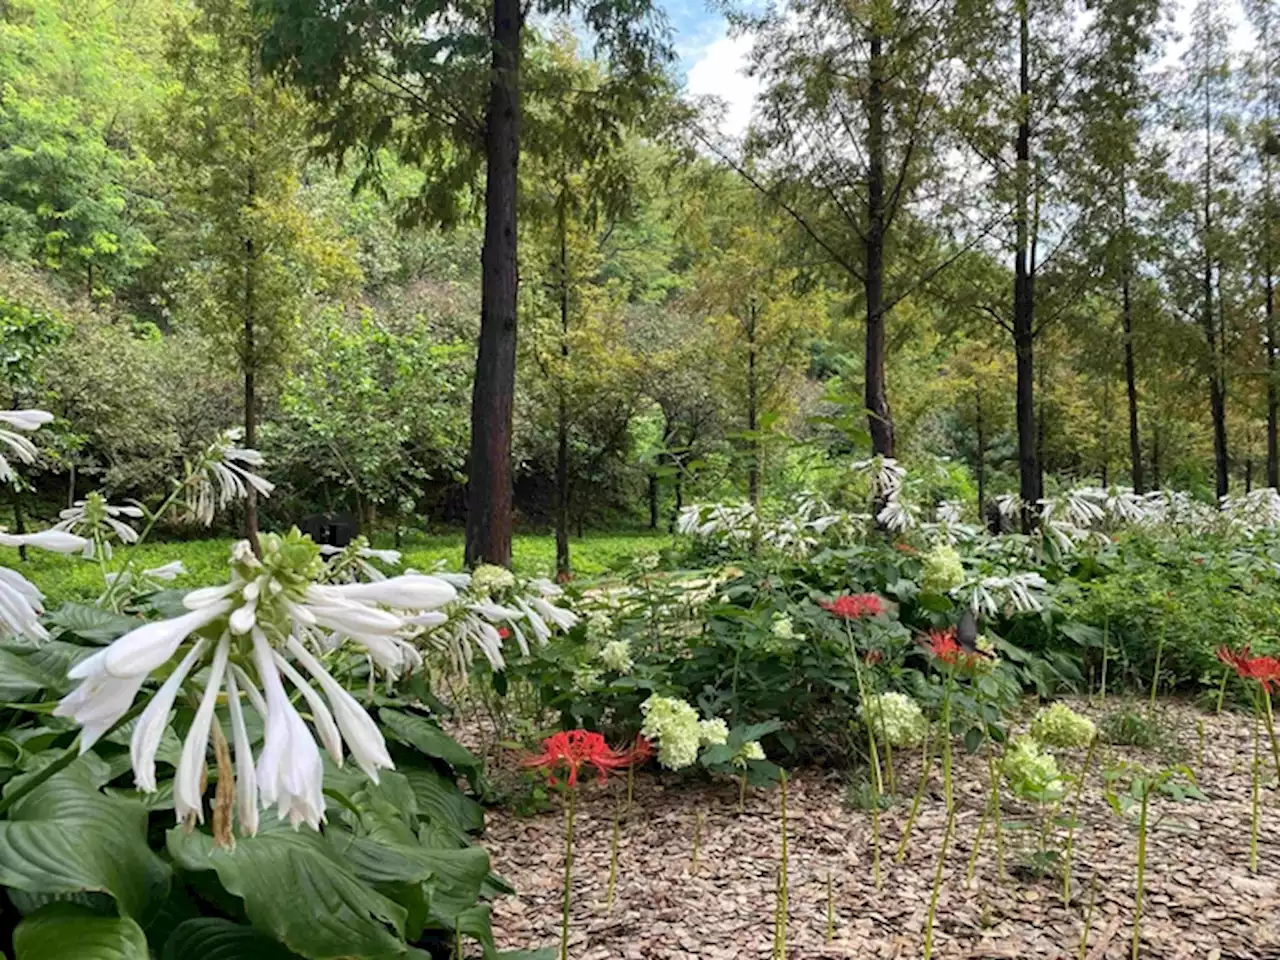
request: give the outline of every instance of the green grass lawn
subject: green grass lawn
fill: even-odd
[[[51,607],[65,600],[93,600],[103,591],[103,579],[98,564],[76,556],[66,557],[34,549],[28,551],[29,560],[22,564],[15,549],[0,548],[0,564],[17,569],[44,592]],[[189,572],[175,581],[174,587],[196,587],[224,582],[231,538],[145,544],[139,548],[138,569],[147,569],[180,558]],[[589,578],[626,564],[631,558],[661,550],[672,540],[666,533],[629,532],[625,533],[591,533],[571,540],[571,557],[575,574]],[[402,547],[404,567],[427,571],[443,560],[448,569],[461,569],[464,536],[460,533],[441,535],[412,535]],[[524,534],[515,536],[513,547],[513,566],[517,572],[528,576],[549,575],[554,571],[555,547],[552,534]],[[121,563],[126,551],[117,550],[113,567]]]

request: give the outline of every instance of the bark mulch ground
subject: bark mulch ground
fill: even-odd
[[[737,812],[737,785],[644,773],[636,777],[633,812],[622,825],[616,895],[611,911],[606,909],[612,823],[622,784],[603,789],[588,781],[580,791],[576,832],[570,956],[576,960],[650,960],[754,958],[772,956],[780,830],[778,790],[749,791],[745,813]],[[1251,735],[1248,717],[1201,715],[1184,706],[1167,706],[1177,748],[1196,775],[1209,801],[1153,801],[1141,956],[1166,960],[1280,960],[1280,794],[1267,745],[1258,873],[1249,871]],[[1018,852],[1034,834],[1006,823],[1006,876],[998,877],[995,842],[988,828],[972,883],[965,885],[966,867],[988,793],[986,759],[956,750],[956,830],[946,858],[935,931],[935,958],[1077,958],[1091,890],[1097,895],[1086,955],[1091,960],[1131,955],[1137,820],[1122,820],[1107,804],[1098,767],[1087,784],[1076,834],[1074,875],[1079,882],[1072,904],[1064,906],[1060,880],[1027,875]],[[937,768],[903,863],[893,859],[920,770],[919,750],[897,758],[900,802],[882,815],[883,883],[873,883],[871,813],[845,807],[845,783],[828,771],[800,771],[788,790],[789,885],[788,956],[794,958],[918,958],[946,817]],[[503,948],[558,945],[563,863],[563,821],[558,809],[526,818],[493,810],[485,840],[497,871],[520,891],[495,905],[494,927]],[[1106,754],[1161,765],[1151,752],[1109,745]],[[1005,821],[1030,819],[1006,793]],[[693,869],[691,847],[699,814],[702,820],[699,864]],[[828,878],[834,901],[834,936],[827,942]],[[1200,761],[1196,718],[1203,720],[1206,747]],[[1066,769],[1079,769],[1083,752],[1062,759]]]

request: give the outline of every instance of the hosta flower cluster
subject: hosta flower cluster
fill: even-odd
[[[569,630],[579,621],[577,614],[553,601],[563,596],[562,588],[544,579],[522,581],[505,568],[482,564],[470,574],[439,573],[439,577],[447,581],[459,591],[456,601],[415,619],[420,641],[444,652],[457,673],[464,674],[472,661],[474,650],[478,649],[496,671],[505,668],[504,642],[509,637],[514,639],[522,654],[528,654],[530,640],[543,645],[556,631]]]
[[[1089,746],[1097,732],[1096,724],[1091,719],[1076,712],[1064,703],[1059,702],[1040,709],[1032,721],[1030,732],[1034,738],[1044,744],[1054,747],[1071,748]]]
[[[191,592],[183,599],[188,613],[138,627],[73,667],[68,675],[79,683],[54,711],[81,725],[81,749],[86,750],[124,718],[150,675],[166,666],[173,668],[135,723],[129,750],[138,789],[156,791],[155,756],[183,683],[207,669],[196,715],[184,742],[173,788],[173,805],[179,819],[204,821],[203,795],[209,746],[227,743],[217,706],[224,697],[234,754],[235,809],[245,834],[257,831],[260,807],[276,807],[280,817],[317,827],[324,818],[323,768],[316,738],[339,766],[346,752],[371,779],[393,765],[378,727],[354,698],[332,676],[324,660],[347,642],[392,676],[421,660],[408,638],[414,617],[454,601],[455,587],[436,576],[406,575],[371,583],[323,584],[325,567],[317,546],[295,531],[286,537],[264,534],[260,560],[243,540],[233,548],[229,583]],[[254,757],[245,719],[246,703],[261,719],[264,733],[260,754]],[[286,684],[297,690],[312,718],[314,734],[292,702]]]
[[[684,700],[654,694],[641,704],[641,711],[644,718],[640,733],[647,739],[658,743],[658,759],[660,764],[674,771],[691,765],[696,761],[700,747],[715,744],[722,745],[727,742],[728,730],[723,720],[717,719],[701,721],[695,708]]]
[[[879,694],[870,694],[860,708],[862,722],[873,724],[878,735],[883,737],[894,747],[913,747],[922,743],[928,730],[928,723],[921,708],[911,697],[899,692],[892,691]]]
[[[1041,798],[1063,791],[1063,780],[1055,757],[1044,749],[1035,737],[1024,734],[1015,738],[1005,752],[1002,763],[1002,771],[1015,792],[1025,797]]]

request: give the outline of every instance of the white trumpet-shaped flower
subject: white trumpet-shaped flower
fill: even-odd
[[[224,586],[192,591],[183,600],[189,612],[167,620],[141,625],[73,667],[68,676],[81,682],[54,710],[82,725],[81,750],[85,750],[124,718],[151,673],[186,651],[139,717],[129,746],[136,784],[144,791],[156,790],[155,757],[179,691],[191,678],[204,678],[198,709],[184,744],[174,783],[174,808],[180,820],[203,820],[204,784],[210,741],[228,761],[218,704],[224,690],[234,752],[235,808],[243,833],[257,831],[259,807],[274,806],[282,818],[316,827],[324,819],[323,768],[316,739],[340,766],[346,751],[371,778],[393,765],[377,725],[331,675],[321,658],[347,641],[359,648],[375,662],[391,672],[421,664],[421,657],[405,637],[423,628],[409,621],[456,600],[456,588],[439,578],[421,575],[388,578],[372,584],[321,584],[326,567],[315,544],[295,531],[287,537],[263,535],[261,560],[239,545],[232,549],[232,580]],[[247,734],[242,697],[263,721],[264,739],[256,760]],[[286,681],[299,691],[315,729],[315,735],[292,704],[285,688]],[[207,672],[198,669],[211,653]]]
[[[274,485],[255,472],[263,466],[265,461],[261,453],[255,449],[238,446],[238,431],[225,431],[203,453],[190,472],[191,480],[187,509],[192,519],[205,526],[211,525],[218,511],[224,509],[231,503],[247,499],[251,490],[266,499],[274,491]]]
[[[73,506],[60,511],[59,520],[51,530],[80,535],[86,538],[82,553],[84,557],[91,559],[96,556],[99,548],[108,559],[112,554],[111,540],[116,539],[125,544],[137,542],[139,534],[126,520],[143,518],[145,512],[138,506],[120,506],[109,504],[101,494],[93,491],[86,499],[76,501]]]
[[[13,410],[0,412],[0,428],[0,443],[7,447],[21,462],[30,463],[35,460],[38,452],[31,440],[22,434],[32,432],[53,419],[53,414],[39,410]],[[0,453],[0,482],[10,482],[17,478],[7,458]]]

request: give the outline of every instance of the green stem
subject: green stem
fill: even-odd
[[[965,885],[969,886],[972,882],[982,841],[984,837],[991,810],[990,797],[985,807],[976,833],[969,858],[965,876]]]
[[[1253,725],[1253,754],[1251,776],[1251,805],[1250,872],[1256,874],[1258,858],[1258,843],[1260,828],[1260,791],[1261,769],[1260,730],[1260,707],[1257,694],[1255,694],[1255,715]]]
[[[562,914],[560,960],[568,960],[568,943],[571,900],[572,866],[572,848],[575,813],[576,788],[571,787],[567,789],[567,798],[565,810],[565,827],[564,882]]]
[[[786,947],[788,912],[788,855],[787,798],[787,776],[785,770],[780,770],[780,807],[781,853],[779,869],[776,928],[774,949],[777,960],[785,960],[787,951]]]
[[[933,948],[933,933],[937,907],[948,847],[952,836],[956,811],[954,805],[948,808],[948,815],[944,835],[935,873],[924,936],[923,953],[924,960],[930,960]]]
[[[1198,739],[1198,747],[1196,767],[1198,775],[1203,776],[1203,768],[1205,749],[1205,726],[1202,718],[1198,718],[1196,722],[1196,728]]]
[[[1226,686],[1230,675],[1230,668],[1224,670],[1218,694],[1216,706],[1215,715],[1221,715],[1223,707]]]
[[[1149,713],[1154,712],[1158,688],[1163,649],[1167,632],[1167,625],[1162,629],[1160,638],[1157,647],[1154,671],[1153,672],[1149,704]]]
[[[932,748],[933,740],[931,725],[926,732],[921,777],[911,805],[908,818],[896,855],[896,860],[901,863],[905,856],[912,830],[916,821],[924,792],[931,772],[933,756]]]
[[[741,814],[745,813],[745,799],[747,787],[747,772],[744,770],[739,779],[739,798],[737,812]]]
[[[118,585],[123,583],[126,577],[132,570],[137,557],[137,549],[145,542],[160,518],[177,500],[179,496],[191,482],[194,477],[194,473],[187,476],[171,493],[150,518],[137,539],[129,547],[125,555],[125,561],[114,584],[109,584],[103,600],[114,599],[113,595]]]
[[[1277,740],[1270,691],[1263,689],[1261,695],[1264,708],[1264,717],[1272,751],[1273,760],[1275,767],[1277,778],[1280,778],[1280,744]]]
[[[1068,830],[1065,849],[1063,877],[1063,902],[1066,907],[1070,902],[1070,885],[1074,844],[1074,834],[1084,787],[1096,754],[1099,738],[1095,735],[1090,744],[1077,784],[1069,817]]]
[[[623,814],[628,816],[631,812],[633,799],[634,777],[635,763],[630,763],[627,769],[627,780],[626,799]]]
[[[954,676],[954,664],[948,667],[943,703],[941,723],[942,747],[942,760],[945,804],[949,812],[954,806],[954,801],[952,787],[952,756],[951,701]]]
[[[1135,909],[1132,940],[1131,959],[1135,960],[1139,957],[1141,921],[1145,886],[1145,876],[1149,799],[1151,788],[1150,783],[1144,783],[1138,831],[1137,873],[1135,897]]]
[[[1077,960],[1086,960],[1089,935],[1091,931],[1096,902],[1097,884],[1097,877],[1095,873],[1091,880],[1090,891],[1090,898],[1083,928],[1077,956]]]
[[[1005,871],[1005,853],[1000,800],[1000,781],[999,772],[995,763],[994,755],[988,753],[988,765],[992,794],[993,825],[997,851],[997,879],[1003,879]]]
[[[834,899],[832,875],[829,870],[826,879],[827,907],[827,917],[826,944],[832,944],[834,937]]]
[[[1100,699],[1104,704],[1106,699],[1107,676],[1109,649],[1109,618],[1104,619],[1103,643],[1100,690]]]

